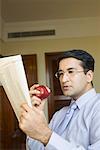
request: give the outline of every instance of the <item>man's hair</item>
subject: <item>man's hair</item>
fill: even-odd
[[[83,63],[81,64],[83,68],[85,73],[89,71],[90,70],[92,70],[94,73],[94,67],[95,61],[91,54],[90,54],[84,50],[76,49],[72,49],[74,50],[70,50],[63,53],[59,59],[59,63],[62,59],[69,58],[75,58],[81,61]]]

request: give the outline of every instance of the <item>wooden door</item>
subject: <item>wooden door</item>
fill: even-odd
[[[64,106],[66,106],[70,104],[70,99],[69,97],[65,97],[62,92],[60,86],[59,80],[57,78],[56,80],[55,74],[58,68],[57,67],[57,62],[58,64],[57,60],[60,55],[63,55],[63,53],[61,52],[56,53],[58,52],[54,53],[45,53],[46,70],[46,79],[48,87],[50,87],[52,94],[49,96],[48,100],[48,104],[49,120],[50,120],[55,112],[60,109]]]
[[[2,86],[0,86],[0,150],[23,150],[27,149],[24,147],[26,146],[25,144],[26,136],[19,128],[18,122],[14,112],[7,97],[5,92]],[[32,85],[32,84],[37,82],[37,62],[36,55],[24,55],[23,57],[22,55],[24,66],[25,66],[25,70],[28,82],[28,86]]]

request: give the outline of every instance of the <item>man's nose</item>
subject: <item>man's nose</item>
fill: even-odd
[[[64,73],[62,77],[62,82],[66,82],[69,81],[69,75],[66,73]]]

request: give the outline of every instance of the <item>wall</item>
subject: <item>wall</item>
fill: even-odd
[[[0,41],[0,55],[1,53],[1,39]]]
[[[85,36],[86,35],[80,36],[71,36],[62,38],[54,39],[34,39],[28,40],[10,41],[6,41],[3,45],[2,53],[3,55],[22,54],[37,54],[38,74],[38,78],[39,84],[46,84],[45,66],[45,53],[50,52],[64,51],[67,50],[75,48],[80,49],[84,49],[91,53],[94,57],[96,61],[96,67],[95,71],[94,84],[98,92],[100,92],[100,85],[98,81],[99,81],[100,71],[99,67],[100,65],[99,59],[100,41],[100,35],[96,34],[96,32],[94,36],[89,33],[91,35]],[[48,118],[47,108],[47,104],[45,108],[46,115]],[[89,30],[90,33],[90,29],[89,28],[88,30],[89,26],[86,31],[85,29],[85,32]],[[85,28],[86,30],[86,25]],[[84,32],[83,30],[82,33]],[[77,28],[78,30],[78,27]],[[75,28],[74,29],[75,31]],[[92,29],[93,31],[93,28]],[[70,31],[71,33],[71,30]]]

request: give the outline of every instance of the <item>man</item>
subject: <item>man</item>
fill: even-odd
[[[48,126],[43,110],[45,100],[41,101],[40,99],[35,96],[31,96],[40,92],[36,90],[37,85],[33,85],[30,90],[30,94],[32,99],[33,104],[33,108],[31,108],[26,104],[21,105],[22,111],[21,116],[19,124],[20,128],[28,135],[27,142],[27,143],[29,150],[100,150],[100,94],[97,94],[93,86],[94,64],[94,60],[92,56],[90,54],[83,50],[69,50],[71,51],[66,51],[63,56],[59,59],[59,64],[58,71],[55,76],[59,79],[62,91],[65,96],[69,96],[73,99],[69,107],[66,107],[66,106],[59,111],[55,113],[49,125],[50,126]]]

